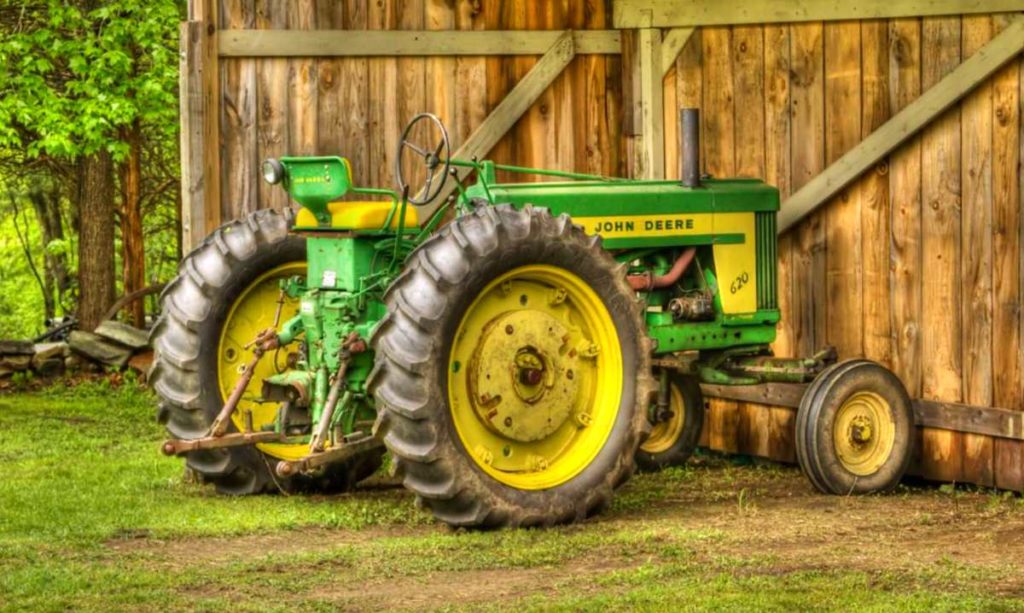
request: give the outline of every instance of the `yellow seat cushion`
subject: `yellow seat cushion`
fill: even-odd
[[[328,204],[328,209],[332,217],[331,229],[362,230],[383,230],[394,205],[390,202],[384,201],[336,201]],[[314,216],[309,210],[302,208],[297,214],[295,227],[317,227],[318,225]],[[418,217],[416,209],[408,204],[405,211],[404,228],[418,227]],[[399,215],[396,211],[390,225],[390,229],[397,229],[399,225]]]

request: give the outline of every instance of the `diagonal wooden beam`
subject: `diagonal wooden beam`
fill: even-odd
[[[742,0],[613,0],[613,23],[615,28],[674,27],[804,22],[809,21],[860,20],[902,17],[1012,12],[1024,11],[1024,0],[807,0],[751,2]]]
[[[564,32],[535,65],[516,85],[454,153],[453,157],[463,159],[484,158],[490,151],[563,71],[576,55],[574,40],[571,32]],[[438,198],[430,205],[424,207],[423,218],[433,213],[444,200],[455,188],[454,182],[449,177]],[[463,180],[472,170],[457,166],[456,170],[459,181]]]
[[[661,66],[662,78],[668,73],[674,65],[679,54],[688,42],[695,30],[693,27],[685,27],[671,29],[664,34],[661,45]]]
[[[1024,49],[1024,17],[1017,17],[1007,28],[949,74],[826,169],[815,177],[783,203],[778,218],[778,233],[785,232],[807,215],[827,201],[898,146],[923,128],[944,111],[966,95]]]

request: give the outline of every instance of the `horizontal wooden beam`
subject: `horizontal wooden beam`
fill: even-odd
[[[567,30],[434,31],[398,30],[382,31],[360,30],[221,30],[219,34],[219,52],[222,57],[329,57],[352,56],[435,56],[482,55],[544,55]],[[616,30],[571,31],[576,54],[619,54],[621,50],[621,33]]]
[[[991,436],[1015,440],[1024,440],[1024,412],[992,407],[985,407],[920,399],[914,399],[913,403],[916,425],[924,427]],[[804,384],[768,383],[757,385],[743,385],[737,386],[701,384],[701,389],[704,396],[759,405],[797,409],[808,385]]]
[[[1024,49],[1024,17],[1017,17],[1007,28],[949,74],[810,181],[783,203],[778,218],[778,230],[780,234],[791,228],[807,215],[837,194],[841,190],[897,147],[927,125],[939,115],[966,95]]]
[[[752,2],[740,0],[613,0],[613,23],[615,28],[670,27],[850,20],[892,18],[899,17],[1011,12],[1024,11],[1024,0],[808,0]]]

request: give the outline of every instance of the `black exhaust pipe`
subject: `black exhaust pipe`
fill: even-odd
[[[701,186],[700,157],[700,125],[699,108],[681,108],[679,113],[680,123],[680,173],[682,186],[690,188],[697,188]]]

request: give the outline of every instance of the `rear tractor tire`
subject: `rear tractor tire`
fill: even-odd
[[[646,412],[652,391],[650,344],[643,329],[641,305],[625,280],[625,272],[601,246],[599,238],[588,236],[566,216],[552,217],[546,209],[485,206],[452,222],[417,248],[385,297],[389,313],[372,337],[376,363],[369,385],[377,403],[379,429],[407,487],[441,520],[451,525],[488,527],[550,525],[584,519],[608,504],[614,490],[633,473],[635,450],[649,426]]]
[[[260,331],[273,325],[280,278],[306,274],[306,240],[288,234],[292,212],[261,210],[218,228],[182,261],[177,275],[161,296],[162,313],[150,336],[156,357],[149,378],[160,400],[157,417],[173,438],[188,440],[204,437],[251,354],[242,347]],[[192,451],[186,455],[186,465],[206,482],[212,482],[220,493],[238,495],[277,490],[344,490],[373,473],[381,464],[383,450],[373,450],[343,463],[330,466],[319,474],[280,478],[271,472],[279,459],[294,459],[308,452],[308,445],[261,444],[255,447],[237,447]],[[252,410],[255,429],[273,421],[278,405],[255,403],[245,399],[259,394],[260,380],[285,365],[285,350],[264,356],[228,429],[233,433],[241,425],[240,410]],[[289,300],[282,310],[282,322],[297,313],[297,301]]]
[[[698,380],[693,376],[671,375],[670,380],[669,416],[652,424],[650,435],[638,448],[636,459],[638,467],[643,471],[652,472],[661,470],[667,467],[684,465],[696,450],[701,435],[705,413],[703,399]]]
[[[911,401],[901,381],[891,372],[879,364],[863,359],[854,359],[835,364],[819,374],[806,391],[797,412],[796,431],[796,449],[799,466],[814,486],[823,493],[839,495],[867,494],[885,491],[895,487],[906,472],[913,455],[913,437],[915,422]]]

